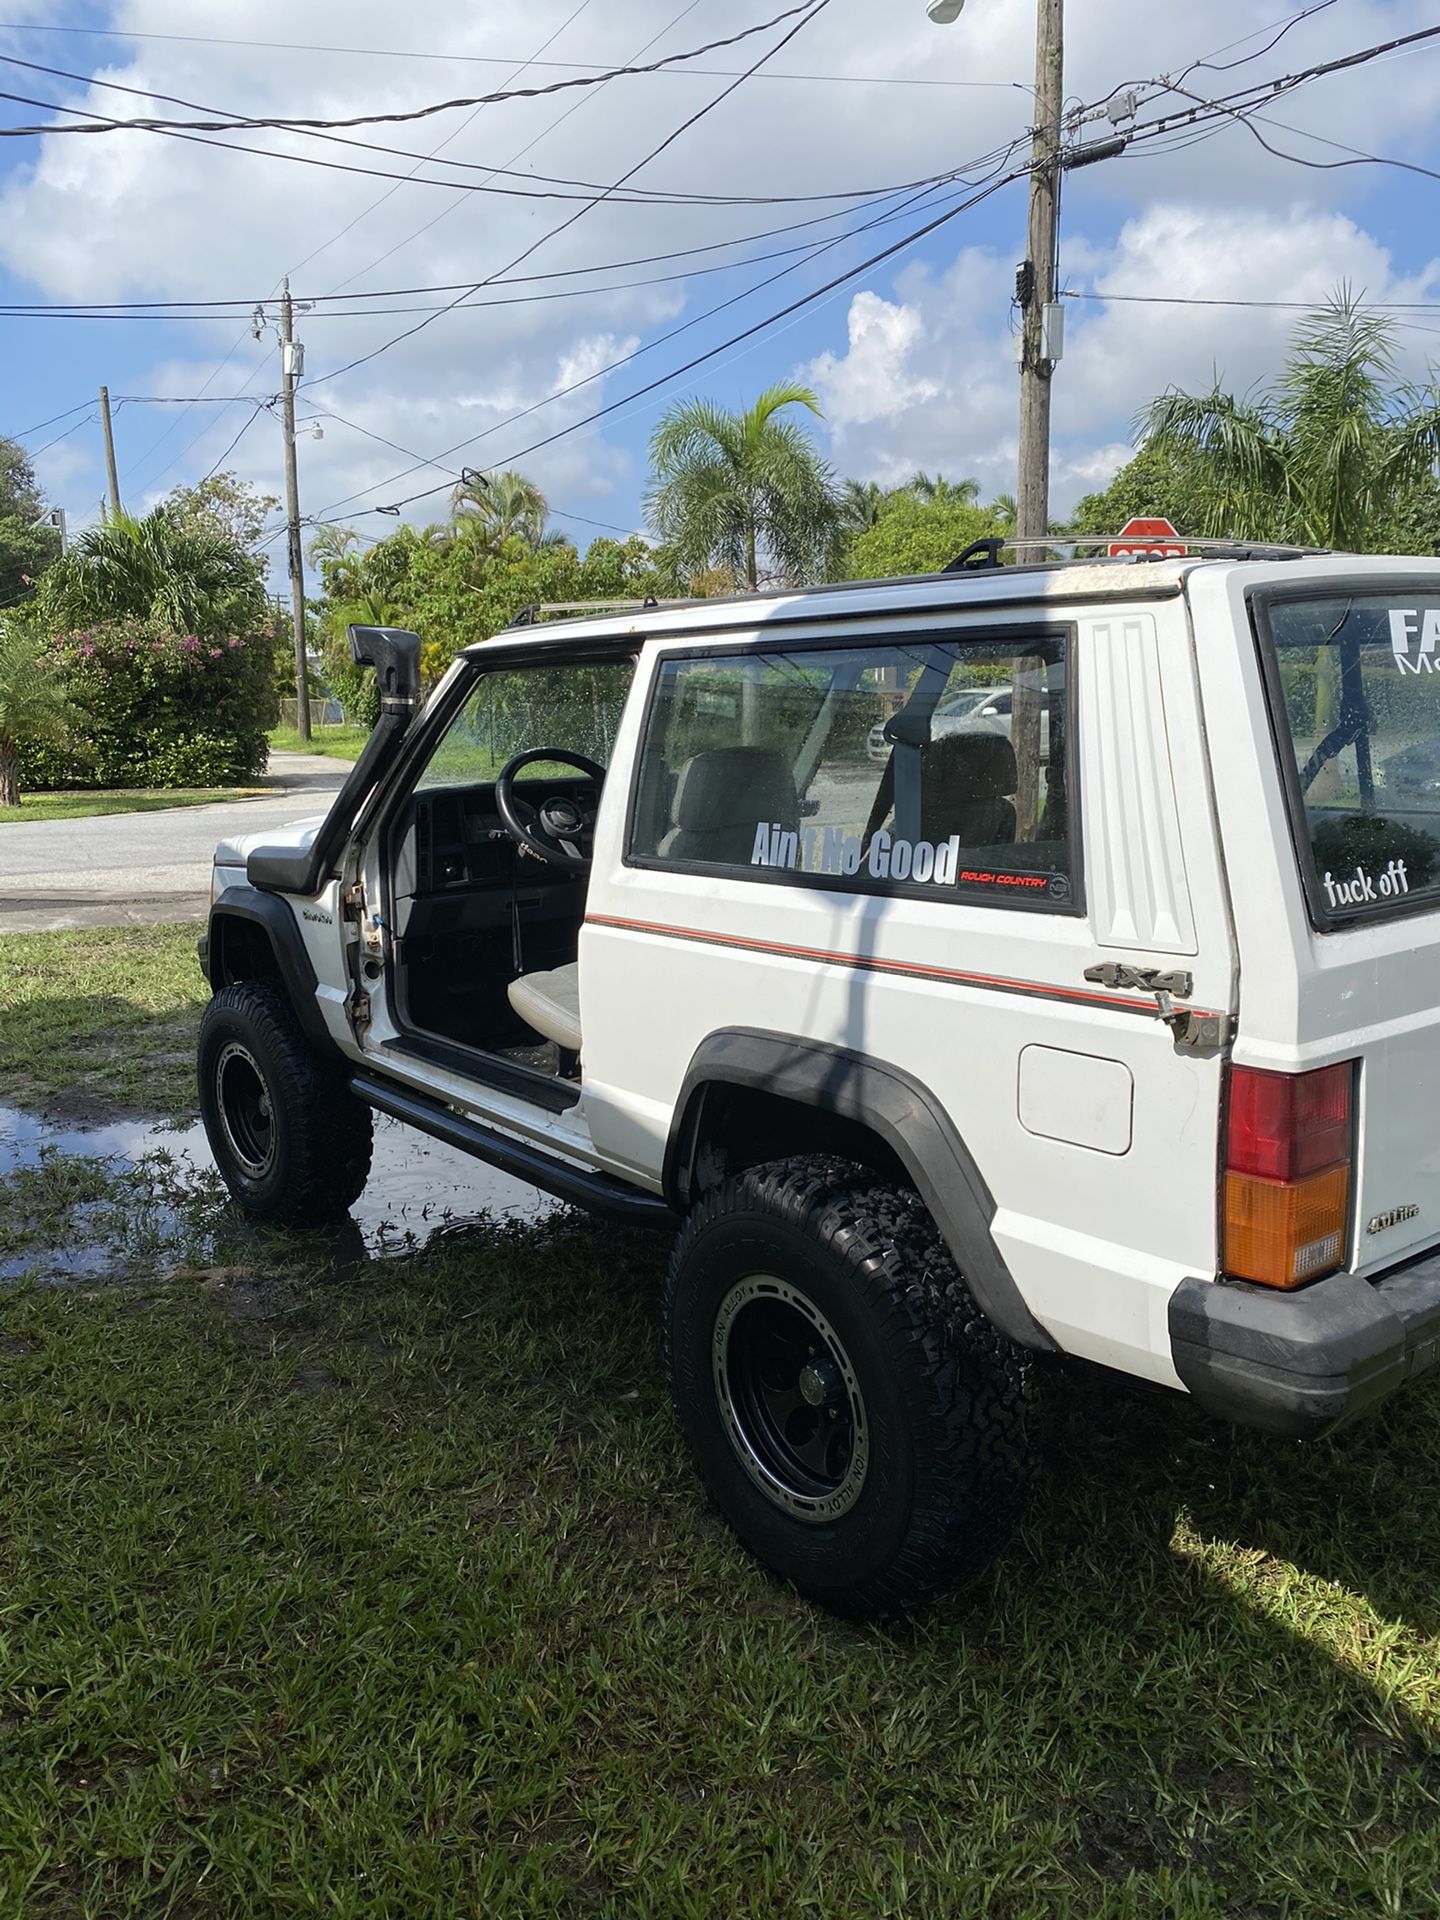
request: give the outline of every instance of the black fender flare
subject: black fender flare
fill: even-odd
[[[664,1164],[664,1197],[677,1212],[685,1212],[693,1187],[693,1165],[709,1087],[725,1085],[754,1089],[855,1122],[875,1134],[895,1154],[929,1209],[978,1305],[998,1330],[1018,1345],[1053,1352],[1057,1344],[1032,1316],[994,1240],[991,1228],[997,1208],[977,1164],[942,1104],[922,1083],[901,1069],[840,1046],[753,1029],[733,1028],[713,1032],[695,1051],[677,1099]]]
[[[228,886],[211,906],[207,932],[200,944],[201,967],[214,993],[225,984],[223,963],[223,930],[226,921],[239,921],[260,927],[267,937],[282,984],[307,1040],[319,1051],[338,1054],[338,1050],[324,1020],[317,997],[318,980],[293,913],[285,898],[244,886]]]

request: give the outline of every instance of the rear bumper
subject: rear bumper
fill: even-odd
[[[1173,1361],[1182,1382],[1201,1406],[1219,1418],[1291,1437],[1317,1437],[1368,1409],[1440,1363],[1440,1253],[1372,1282],[1342,1273],[1289,1294],[1246,1283],[1222,1283],[1194,1278],[1183,1281],[1170,1299],[1169,1322]]]

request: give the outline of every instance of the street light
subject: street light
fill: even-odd
[[[963,10],[966,0],[932,0],[927,9],[929,19],[936,24],[949,24],[954,22]]]

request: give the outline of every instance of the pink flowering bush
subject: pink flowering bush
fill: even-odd
[[[84,716],[67,747],[37,745],[23,757],[23,781],[30,789],[204,786],[234,784],[261,773],[266,763],[269,730],[278,718],[273,638],[269,632],[200,637],[141,620],[103,622],[51,636],[42,646],[60,670],[73,704]]]

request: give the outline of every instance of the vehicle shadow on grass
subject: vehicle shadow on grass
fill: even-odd
[[[613,1355],[638,1396],[598,1362],[568,1407],[605,1429],[617,1397],[654,1409],[653,1442],[674,1476],[664,1560],[692,1567],[679,1609],[694,1625],[663,1624],[708,1728],[730,1708],[751,1716],[748,1738],[705,1768],[678,1699],[657,1733],[656,1790],[754,1799],[785,1835],[824,1834],[824,1849],[864,1854],[904,1897],[851,1911],[1019,1915],[1342,1916],[1433,1912],[1440,1852],[1440,1392],[1417,1392],[1333,1440],[1304,1446],[1222,1428],[1176,1397],[1140,1392],[1097,1374],[1056,1372],[1047,1379],[1035,1495],[1023,1535],[988,1579],[898,1626],[857,1628],[817,1612],[754,1568],[705,1509],[664,1413],[655,1344],[654,1265],[643,1240],[581,1222],[549,1228],[551,1288],[531,1309],[540,1378],[576,1351]],[[619,1556],[594,1600],[655,1620],[645,1557]],[[563,1578],[567,1547],[550,1541]]]
[[[1027,1734],[1053,1807],[1058,1857],[1112,1887],[1136,1877],[1158,1901],[1113,1911],[1309,1915],[1435,1912],[1440,1858],[1440,1394],[1419,1392],[1325,1443],[1286,1443],[1213,1425],[1183,1402],[1134,1391],[1096,1375],[1055,1379],[1037,1491],[1023,1538],[980,1592],[946,1602],[896,1640],[913,1655],[971,1658],[977,1634],[992,1671],[957,1736],[962,1757],[971,1725],[992,1726],[998,1703]]]

